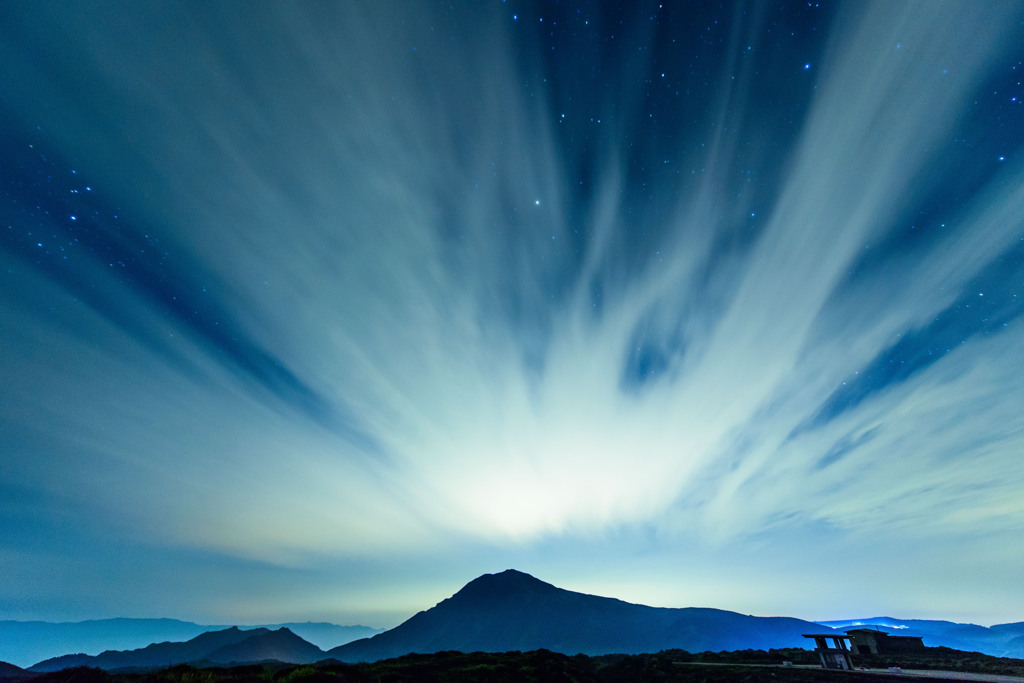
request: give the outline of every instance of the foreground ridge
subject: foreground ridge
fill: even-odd
[[[907,680],[905,675],[891,673],[888,667],[900,667],[917,681],[976,680],[1004,683],[1024,682],[1024,662],[944,649],[933,661],[933,670],[911,670],[903,659],[873,661],[869,671],[827,671],[810,662],[814,654],[804,650],[781,650],[691,654],[680,649],[639,655],[570,656],[545,650],[526,652],[484,653],[443,652],[431,655],[411,655],[364,664],[346,664],[334,661],[299,666],[276,663],[233,667],[197,668],[186,664],[150,672],[126,674],[81,667],[37,676],[40,683],[238,683],[246,680],[267,683],[369,683],[383,680],[428,682],[439,681],[489,682],[506,681],[536,682],[621,683],[643,681],[702,681],[716,683],[741,680],[756,683],[809,683],[814,681],[868,683]],[[25,681],[30,672],[10,673],[0,667],[0,681]]]

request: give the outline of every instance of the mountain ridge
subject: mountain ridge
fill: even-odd
[[[60,622],[0,620],[0,658],[20,667],[29,667],[41,661],[73,653],[95,656],[107,651],[125,651],[143,648],[149,645],[164,642],[183,642],[203,633],[223,630],[233,625],[206,625],[169,618],[118,618]],[[327,622],[306,621],[247,626],[235,625],[244,629],[265,628],[272,630],[285,627],[305,640],[325,650],[353,640],[373,635],[383,630],[360,625],[340,625]]]
[[[373,661],[415,652],[424,654],[446,650],[496,652],[500,651],[546,649],[567,654],[596,654],[653,652],[675,648],[693,651],[780,647],[807,647],[803,634],[821,630],[818,624],[788,617],[757,617],[711,608],[667,608],[633,604],[614,598],[589,595],[562,589],[513,569],[495,574],[486,574],[470,582],[459,591],[428,610],[422,611],[389,631],[328,650],[327,655],[346,662]]]
[[[998,657],[1024,658],[1024,622],[1013,622],[986,627],[975,624],[946,621],[942,620],[904,619],[883,616],[849,620],[833,620],[818,622],[823,625],[844,630],[867,627],[898,635],[921,637],[925,646],[943,646],[964,651],[975,651]]]
[[[267,661],[278,661],[296,664],[310,664],[326,658],[324,651],[295,634],[287,628],[283,627],[279,629],[256,634],[242,641],[226,645],[206,655],[203,659],[216,664],[229,665],[239,663],[255,663]]]
[[[173,664],[226,665],[276,660],[297,664],[313,663],[330,658],[345,662],[376,661],[415,652],[426,654],[450,650],[466,652],[501,652],[545,649],[570,655],[631,654],[677,649],[693,652],[811,646],[803,634],[839,627],[838,633],[857,627],[873,627],[895,634],[921,636],[926,644],[1002,656],[1024,658],[1024,621],[986,627],[938,620],[902,620],[890,617],[818,622],[785,617],[760,617],[707,607],[668,608],[647,606],[563,589],[514,569],[477,577],[430,609],[420,611],[395,628],[330,648],[321,648],[285,626],[242,628],[235,626],[199,634],[183,642],[164,641],[129,650],[105,650],[95,655],[69,654],[44,659],[28,667],[29,671],[42,672],[77,666],[91,666],[108,670],[157,668]],[[176,628],[189,623],[166,619],[156,621]],[[298,627],[330,626],[337,626],[304,621]],[[130,619],[107,620],[123,627]],[[0,654],[7,661],[14,659],[5,651]],[[0,622],[0,636],[5,624],[21,622]]]
[[[87,666],[107,670],[155,668],[205,660],[216,661],[210,658],[224,651],[237,653],[237,662],[258,661],[247,659],[242,653],[244,648],[236,647],[233,651],[229,648],[244,643],[259,647],[259,638],[275,632],[262,628],[244,630],[236,626],[218,631],[205,632],[187,641],[154,643],[142,648],[124,651],[109,650],[94,656],[79,654],[66,655],[41,661],[28,668],[31,672],[50,672],[72,667]]]

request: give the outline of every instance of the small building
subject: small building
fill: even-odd
[[[856,654],[889,654],[910,653],[924,651],[925,647],[923,643],[922,637],[910,636],[898,636],[876,629],[859,628],[846,631],[851,640],[851,650]]]
[[[851,636],[832,633],[827,634],[804,634],[803,637],[813,639],[823,667],[827,669],[848,670],[853,670],[850,650],[847,646],[846,641],[851,640]],[[832,647],[827,643],[832,640]]]

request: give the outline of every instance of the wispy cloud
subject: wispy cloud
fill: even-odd
[[[256,5],[244,25],[217,8],[147,7],[124,19],[139,30],[113,31],[103,11],[57,24],[20,17],[17,93],[35,83],[50,108],[3,98],[21,122],[42,123],[38,137],[19,138],[22,206],[8,205],[4,266],[3,420],[17,454],[2,465],[4,485],[68,504],[125,535],[296,567],[327,558],[383,558],[438,548],[509,548],[633,529],[670,548],[682,536],[713,547],[778,529],[921,537],[1020,527],[1024,481],[1024,365],[1024,174],[1019,127],[990,132],[976,102],[1008,77],[1019,35],[1019,5],[849,4],[833,19],[826,50],[792,62],[786,114],[743,55],[760,25],[737,23],[726,60],[703,80],[727,83],[704,110],[663,123],[640,121],[645,86],[611,85],[570,109],[502,12],[476,7],[437,13],[410,7]],[[623,83],[660,78],[652,62],[638,58]],[[74,63],[78,86],[55,76]],[[793,127],[766,131],[760,114]],[[83,182],[90,182],[88,215],[81,214]],[[53,62],[28,59],[44,43]]]

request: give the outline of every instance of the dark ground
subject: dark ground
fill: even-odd
[[[797,665],[817,664],[817,654],[804,650],[782,650],[692,654],[678,650],[643,655],[569,656],[544,650],[528,652],[476,653],[445,652],[429,655],[413,655],[366,664],[344,664],[330,661],[301,666],[273,663],[224,668],[183,665],[149,672],[106,672],[98,669],[78,668],[21,678],[5,678],[0,680],[40,683],[328,683],[379,683],[430,682],[442,683],[529,682],[623,683],[641,681],[680,681],[702,683],[741,681],[752,683],[818,682],[879,683],[908,680],[904,676],[861,672],[828,671],[818,668],[781,667],[785,660]],[[956,651],[945,648],[929,648],[923,655],[859,658],[854,664],[878,669],[899,666],[906,669],[929,669],[1024,676],[1024,661]],[[944,680],[914,677],[914,681]]]

